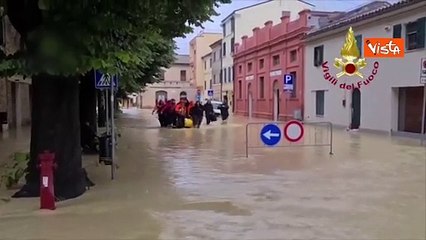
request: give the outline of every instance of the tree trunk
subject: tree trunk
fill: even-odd
[[[38,161],[38,155],[46,150],[54,152],[56,155],[57,168],[55,172],[55,194],[58,199],[63,200],[78,197],[84,193],[88,184],[86,172],[82,167],[82,163],[80,141],[79,97],[79,85],[77,79],[44,75],[34,76],[32,81],[33,93],[32,105],[33,109],[32,114],[31,145],[31,156],[28,166],[28,173],[26,176],[26,185],[12,197],[35,197],[39,196],[39,185],[40,173],[37,167]]]
[[[92,134],[97,132],[97,127],[96,104],[97,100],[96,91],[93,78],[93,72],[89,72],[84,76],[81,77],[80,84],[80,99],[79,97],[80,105],[80,115],[81,137],[81,146],[83,147],[88,146],[92,146],[92,143],[95,142],[95,136],[96,135]]]
[[[97,90],[97,95],[98,113],[98,127],[104,127],[106,126],[106,122],[105,101],[104,103],[105,99],[104,92],[100,90]]]

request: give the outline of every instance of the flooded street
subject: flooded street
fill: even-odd
[[[127,110],[118,121],[122,137],[119,141],[117,179],[110,182],[109,166],[97,166],[97,156],[85,156],[84,163],[91,178],[97,185],[80,198],[59,203],[56,212],[42,212],[38,210],[39,204],[38,199],[0,200],[0,239],[162,239],[243,240],[308,239],[364,240],[383,239],[426,239],[426,195],[426,148],[419,146],[419,141],[395,138],[358,132],[334,131],[334,155],[330,156],[328,147],[298,147],[251,149],[249,157],[245,157],[245,118],[235,116],[226,126],[217,122],[210,126],[202,125],[200,129],[160,129],[156,120],[149,111]],[[4,157],[4,152],[13,148],[22,149],[28,140],[13,145],[4,139],[0,141],[0,154]],[[0,190],[0,198],[4,198],[14,192]],[[249,137],[257,140],[260,133],[253,132]]]

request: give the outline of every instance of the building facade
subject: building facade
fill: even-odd
[[[303,38],[309,30],[308,19],[315,15],[308,10],[304,10],[299,13],[299,18],[290,22],[290,12],[283,12],[280,23],[273,25],[273,21],[267,21],[261,29],[257,27],[253,29],[253,34],[251,37],[243,36],[241,44],[236,44],[236,51],[234,57],[234,62],[236,74],[236,79],[234,87],[236,95],[235,98],[235,113],[252,117],[258,117],[272,119],[276,121],[291,118],[296,118],[301,119],[301,115],[303,107],[304,91],[304,80],[303,71],[304,55]],[[294,78],[292,92],[284,92],[284,84],[283,80],[285,74],[291,74]]]
[[[14,76],[6,78],[0,78],[0,131],[7,129],[10,127],[18,127],[30,124],[31,120],[30,97],[30,91],[31,79],[20,76]],[[7,55],[12,54],[19,50],[21,39],[19,34],[10,22],[7,15],[1,17],[0,40],[1,45],[0,50],[2,51]]]
[[[204,80],[204,75],[203,62],[202,57],[211,52],[210,45],[215,42],[221,39],[222,34],[218,33],[212,33],[202,32],[197,36],[193,38],[190,42],[190,49],[189,47],[190,55],[190,69],[189,82],[199,90],[201,94],[205,90],[203,82]]]
[[[221,73],[222,63],[222,58],[221,49],[222,51],[221,45],[222,41],[221,39],[217,41],[210,45],[211,50],[212,66],[212,83],[213,95],[213,99],[217,100],[221,100],[222,99],[221,90],[221,81],[222,77]]]
[[[175,55],[175,61],[170,68],[164,70],[160,79],[161,81],[156,83],[150,84],[143,90],[138,101],[142,108],[153,108],[158,100],[176,99],[177,100],[179,99],[179,95],[181,91],[186,91],[189,99],[195,100],[196,88],[190,84],[189,79],[190,70],[189,57],[188,55]]]
[[[203,87],[204,91],[201,97],[201,99],[209,98],[208,97],[208,91],[213,89],[212,88],[212,53],[210,52],[202,57],[203,67],[204,72],[203,83]]]
[[[235,10],[232,13],[222,20],[221,25],[223,30],[222,45],[222,79],[223,83],[222,90],[222,95],[227,95],[230,102],[230,106],[232,107],[234,102],[232,98],[235,98],[233,90],[234,74],[234,66],[233,62],[234,46],[243,36],[252,34],[252,29],[256,27],[261,26],[266,22],[270,20],[278,22],[282,15],[282,11],[291,11],[290,21],[297,18],[297,13],[305,9],[310,9],[314,6],[304,1],[295,0],[297,1],[277,0],[269,0],[251,6]]]
[[[420,74],[421,58],[426,57],[425,38],[426,1],[420,0],[409,0],[360,15],[354,18],[333,24],[327,27],[309,34],[306,40],[305,75],[305,120],[316,121],[326,121],[353,129],[365,129],[382,131],[395,134],[413,134],[420,133],[422,126],[423,100],[424,90],[419,78]],[[335,58],[341,58],[341,51],[350,25],[353,29],[361,59],[369,49],[364,49],[365,38],[405,38],[405,56],[401,58],[366,58],[367,66],[361,70],[363,77],[353,76],[333,77],[341,71],[334,67]]]

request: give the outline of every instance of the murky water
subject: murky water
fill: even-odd
[[[226,125],[203,126],[199,129],[158,129],[154,118],[146,112],[144,116],[134,110],[129,112],[120,121],[122,137],[118,152],[120,166],[116,181],[109,181],[109,167],[97,166],[95,157],[85,157],[85,163],[92,179],[98,184],[81,198],[60,203],[56,212],[39,212],[37,199],[12,200],[8,202],[0,201],[0,239],[204,239],[263,239],[402,239],[426,239],[425,175],[426,149],[413,140],[403,140],[362,133],[351,133],[334,130],[334,155],[330,157],[328,147],[294,147],[250,149],[248,159],[245,155],[245,119],[236,117]],[[313,134],[304,141],[317,141],[328,136],[327,132]],[[17,146],[0,139],[0,152],[5,152],[4,146],[22,148],[23,140]],[[249,144],[256,145],[259,137],[256,129],[251,129]],[[317,130],[312,128],[307,131],[307,135]],[[2,191],[0,197],[11,193]]]

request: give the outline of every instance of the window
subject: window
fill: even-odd
[[[221,68],[219,78],[219,83],[223,83],[223,71]]]
[[[425,47],[425,37],[426,21],[426,17],[423,17],[414,22],[409,22],[411,23],[406,24],[406,36],[405,41],[406,39],[406,46],[407,50],[420,49]]]
[[[323,90],[318,90],[320,91],[315,91],[316,99],[316,104],[315,102],[316,110],[316,115],[319,116],[324,116],[325,100],[325,91]]]
[[[231,43],[230,50],[231,48],[231,53],[234,53],[234,49],[235,41],[234,37],[232,38],[231,39]]]
[[[238,82],[238,95],[241,100],[242,97],[242,82],[240,79]]]
[[[242,71],[242,65],[239,65],[238,67],[238,71],[241,75]]]
[[[181,70],[180,73],[180,81],[186,81],[186,70]]]
[[[223,56],[226,56],[226,43],[223,43]]]
[[[264,77],[260,77],[259,80],[259,98],[264,99]]]
[[[223,37],[227,36],[226,35],[226,23],[224,23],[222,27],[223,29]]]
[[[355,36],[355,41],[356,39],[358,49],[359,49],[360,56],[361,58],[363,54],[362,51],[363,44],[362,35],[359,35]]]
[[[252,71],[252,63],[251,62],[247,64],[247,71],[250,72]]]
[[[231,31],[232,33],[235,32],[235,19],[233,18],[231,18]]]
[[[232,77],[231,76],[232,72],[231,71],[231,67],[228,67],[228,82],[232,82]]]
[[[298,95],[296,94],[297,88],[297,77],[296,72],[290,72],[290,73],[293,77],[293,91],[291,93],[291,97],[295,98]]]
[[[260,59],[259,62],[259,69],[263,69],[264,67],[264,59]]]
[[[204,70],[208,69],[207,68],[207,62],[208,61],[204,60]]]
[[[274,57],[273,55],[273,61],[272,62],[273,66],[279,65],[280,63],[280,56],[279,55],[275,55]]]
[[[324,46],[322,45],[320,46],[318,46],[314,48],[314,66],[318,67],[318,66],[322,65],[323,61],[323,56]]]
[[[207,85],[205,80],[204,83],[204,90],[208,89],[207,88],[206,89]]]
[[[393,38],[401,38],[402,34],[402,25],[400,24],[396,24],[398,25],[394,25],[393,28]]]
[[[216,80],[216,75],[214,73],[213,78],[213,83],[216,84],[217,83]]]
[[[214,52],[213,55],[213,62],[216,62],[216,52]]]
[[[290,62],[293,62],[297,60],[297,50],[292,50],[290,53]]]
[[[210,57],[209,62],[209,68],[213,67],[212,66],[212,59]]]
[[[227,71],[226,70],[228,69],[224,68],[223,71],[223,82],[226,83],[227,81]]]
[[[210,78],[209,85],[209,89],[212,89],[212,80]]]

